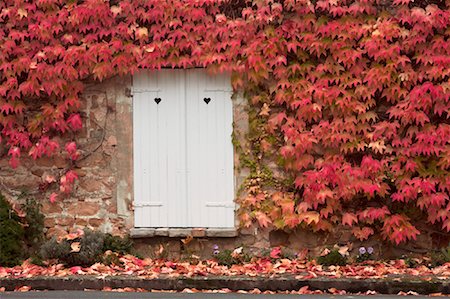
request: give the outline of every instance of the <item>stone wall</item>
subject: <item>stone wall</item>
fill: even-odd
[[[88,85],[83,95],[83,114],[84,128],[76,138],[83,158],[76,163],[76,170],[80,177],[71,195],[52,204],[47,200],[51,190],[38,190],[47,175],[61,175],[68,166],[67,161],[62,158],[44,158],[34,161],[27,159],[23,160],[21,166],[14,170],[9,167],[4,148],[2,153],[4,158],[0,160],[0,186],[3,193],[10,201],[15,202],[23,190],[31,196],[42,202],[45,219],[46,232],[48,236],[62,235],[77,228],[88,227],[117,235],[127,235],[133,227],[133,218],[132,125],[131,76],[114,78],[101,83]],[[222,249],[231,249],[242,245],[254,250],[280,246],[288,247],[295,253],[307,247],[314,256],[327,244],[345,244],[354,240],[349,231],[338,230],[331,233],[314,233],[300,229],[289,232],[285,232],[268,229],[264,230],[254,227],[240,229],[237,237],[227,238],[197,237],[187,243],[184,237],[171,238],[162,236],[136,239],[137,248],[145,256],[152,256],[163,247],[168,255],[174,257],[194,255],[211,256],[213,245],[217,244]],[[233,95],[234,119],[234,137],[244,152],[249,148],[247,136],[249,123],[247,102],[242,96]],[[429,248],[432,242],[429,236],[421,235],[416,243],[400,248],[382,248],[382,240],[372,240],[362,245],[377,247],[392,256],[398,256],[409,251],[419,243],[419,248]],[[242,167],[237,150],[235,156],[235,178],[236,196],[245,196],[238,192],[249,173],[248,169]],[[240,224],[236,217],[236,228]],[[361,244],[354,242],[355,248]]]
[[[78,227],[88,227],[115,234],[126,234],[133,224],[132,209],[132,103],[130,93],[131,77],[117,77],[103,83],[88,85],[83,94],[82,116],[84,124],[83,130],[76,137],[82,158],[77,162],[75,168],[79,176],[79,180],[70,195],[53,203],[48,202],[48,195],[53,189],[39,191],[39,187],[43,182],[46,176],[51,175],[58,177],[68,166],[68,161],[61,157],[51,158],[41,158],[36,161],[25,159],[18,168],[14,170],[9,167],[7,159],[0,159],[0,183],[3,193],[10,201],[14,202],[24,190],[30,196],[42,202],[43,210],[47,235],[61,235]],[[72,136],[63,136],[68,140]]]

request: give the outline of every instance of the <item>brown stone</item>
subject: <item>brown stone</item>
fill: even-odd
[[[48,167],[52,167],[54,166],[58,168],[63,168],[67,166],[68,165],[68,161],[63,158],[62,156],[56,155],[52,157],[44,157],[37,159],[35,163],[36,163],[37,166]]]
[[[78,218],[77,219],[76,217],[75,222],[76,225],[84,227],[87,226],[88,223],[86,219]]]
[[[255,236],[257,233],[257,231],[255,227],[244,227],[240,229],[239,232],[240,235],[248,235]]]
[[[294,233],[289,234],[289,240],[290,246],[292,249],[309,248],[314,248],[318,246],[319,245],[325,245],[324,243],[326,238],[323,238],[323,235],[316,233],[303,229],[298,229],[293,232]]]
[[[73,217],[63,217],[61,218],[57,218],[56,220],[57,224],[64,226],[69,226],[69,227],[73,226],[73,225],[75,221]]]
[[[83,178],[79,183],[79,187],[86,191],[91,192],[100,191],[103,185],[101,182],[101,181],[90,178]]]
[[[108,203],[107,206],[107,212],[109,213],[116,214],[117,212],[117,205],[113,203]]]
[[[44,226],[48,228],[50,228],[54,227],[56,223],[54,218],[45,218],[44,221]]]
[[[206,230],[203,228],[196,228],[192,229],[191,233],[192,237],[205,237],[206,235]]]
[[[269,233],[269,237],[270,245],[271,247],[282,246],[288,246],[289,244],[289,234],[283,231],[279,230],[274,230]]]
[[[50,237],[61,237],[67,234],[67,231],[62,228],[58,226],[54,226],[56,227],[49,228],[47,231],[47,236]]]
[[[6,177],[2,175],[2,184],[12,190],[18,190],[32,188],[37,188],[37,187],[41,181],[39,177],[26,172],[24,175],[20,170],[20,174],[18,173],[13,173]]]
[[[100,204],[93,202],[75,202],[77,203],[73,203],[67,208],[67,213],[73,216],[91,216],[95,215],[99,212],[100,208]]]
[[[44,173],[45,172],[44,169],[35,167],[34,166],[31,170],[31,173],[36,176],[41,177],[42,177],[42,176]]]
[[[104,219],[96,218],[90,218],[88,222],[92,227],[96,228],[100,226],[104,223]]]
[[[110,146],[116,146],[117,144],[117,138],[114,136],[110,136],[107,140],[107,145]]]
[[[45,201],[42,205],[42,213],[45,214],[60,213],[62,212],[62,208],[60,203],[57,202],[53,203],[48,202],[50,201]]]
[[[94,167],[92,166],[103,168],[107,167],[107,161],[103,155],[102,153],[94,152],[88,156],[83,160],[77,163],[79,164],[76,164],[80,167]]]
[[[85,177],[87,173],[86,174],[86,170],[80,169],[78,169],[76,170],[78,177]]]

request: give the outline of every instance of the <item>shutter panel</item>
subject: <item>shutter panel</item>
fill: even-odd
[[[214,227],[229,228],[234,227],[234,212],[233,149],[231,137],[232,133],[232,110],[230,77],[226,75],[219,75],[211,76],[201,69],[187,70],[187,107],[187,124],[186,128],[187,143],[188,195],[189,209],[193,212],[189,213],[189,222],[192,227]]]
[[[185,123],[185,102],[184,95],[185,89],[183,75],[172,70],[160,70],[162,71],[142,72],[134,77],[133,117],[134,161],[134,185],[135,227],[182,227],[186,225],[186,170],[184,131]]]
[[[192,70],[173,70],[143,71],[133,76],[133,128],[135,227],[213,227],[230,228],[234,227],[234,201],[233,148],[231,139],[232,129],[232,109],[230,75],[209,76],[204,70],[194,69]]]

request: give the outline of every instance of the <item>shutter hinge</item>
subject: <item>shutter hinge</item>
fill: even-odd
[[[226,203],[220,202],[206,202],[206,207],[216,207],[231,208],[235,208],[235,204]]]

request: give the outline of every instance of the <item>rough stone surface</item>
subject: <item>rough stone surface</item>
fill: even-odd
[[[289,246],[289,234],[283,231],[277,230],[273,230],[275,231],[270,232],[269,237],[270,244],[272,247],[279,246]]]
[[[206,236],[209,237],[235,237],[238,235],[237,230],[233,229],[207,229],[206,232]]]
[[[275,291],[298,290],[306,285],[312,290],[321,290],[325,291],[334,288],[338,290],[344,290],[348,293],[363,293],[369,290],[375,291],[380,294],[391,294],[395,295],[401,292],[414,292],[425,295],[436,293],[450,294],[450,282],[443,280],[432,280],[428,281],[409,278],[385,279],[370,279],[328,278],[298,279],[291,275],[267,277],[259,277],[237,276],[233,277],[223,276],[191,277],[180,277],[172,278],[165,276],[154,279],[149,279],[126,276],[112,276],[99,279],[95,276],[82,275],[84,276],[56,277],[12,278],[1,278],[0,283],[8,292],[24,285],[29,286],[34,290],[101,290],[105,287],[118,288],[140,288],[148,290],[172,290],[181,291],[187,288],[195,288],[201,290],[226,288],[235,291],[243,290],[248,291],[255,289]]]
[[[132,118],[132,99],[124,92],[131,87],[131,76],[117,77],[104,82],[88,85],[83,95],[83,130],[77,137],[78,147],[83,158],[78,161],[75,168],[79,177],[72,193],[58,202],[51,204],[48,200],[50,193],[57,191],[58,185],[51,186],[43,192],[38,189],[48,175],[58,178],[69,165],[69,161],[62,156],[49,158],[45,157],[35,161],[24,159],[18,169],[12,170],[4,161],[0,161],[0,180],[1,192],[12,202],[17,201],[21,192],[26,190],[29,195],[42,203],[42,211],[46,217],[45,222],[47,236],[62,235],[77,228],[87,227],[99,229],[103,231],[123,235],[128,233],[133,224],[132,199]],[[66,136],[70,141],[72,136]]]

